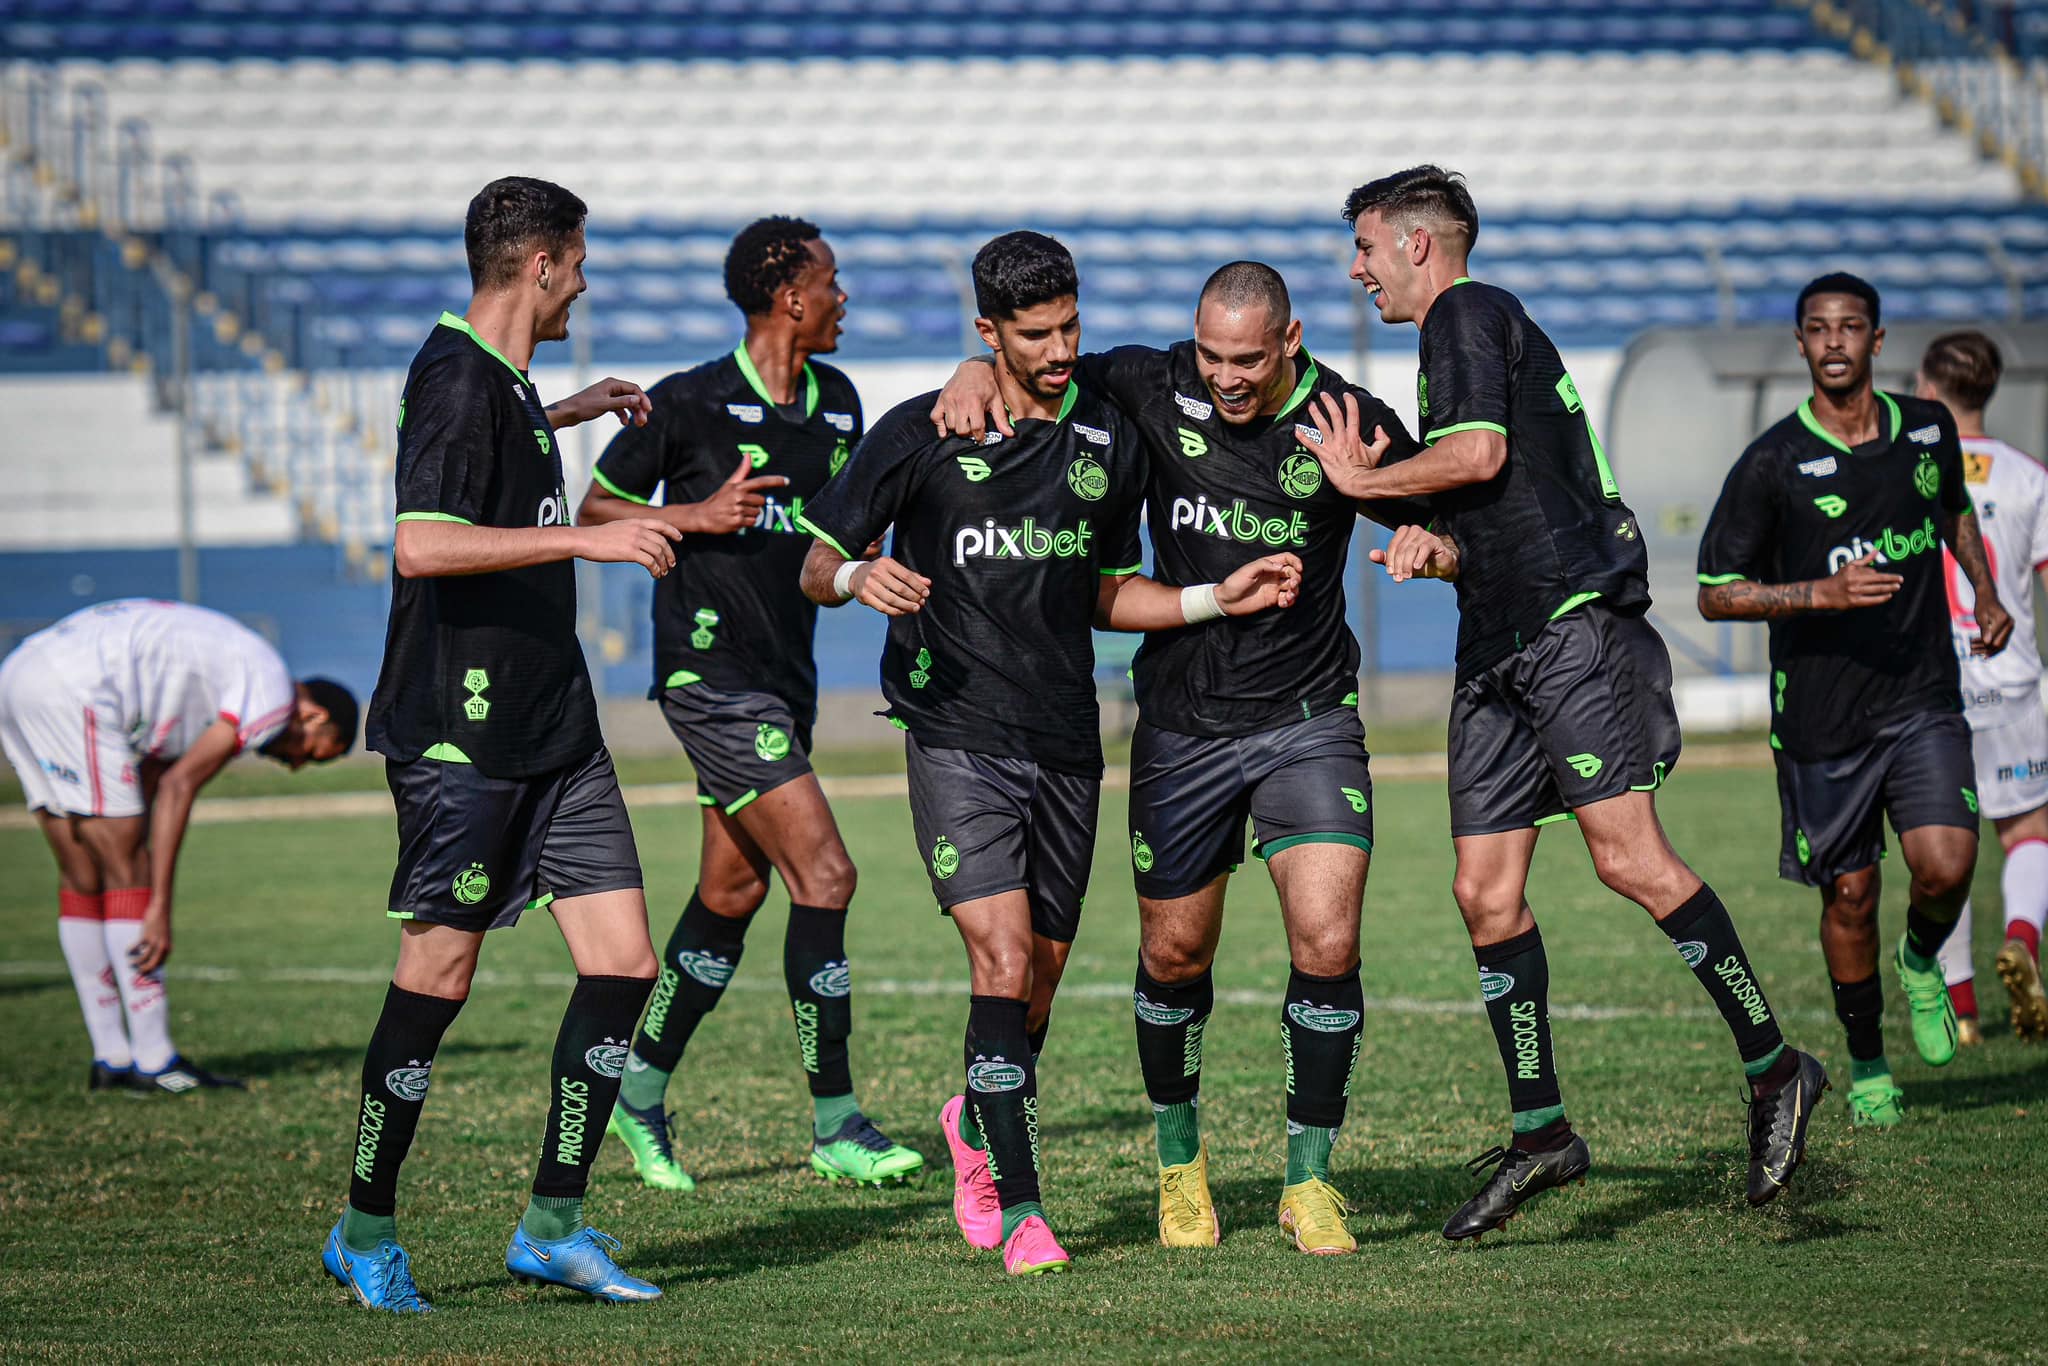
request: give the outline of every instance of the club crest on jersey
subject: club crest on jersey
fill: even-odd
[[[1293,429],[1297,440],[1310,444],[1322,445],[1323,441],[1322,433],[1313,426],[1302,424],[1296,424]]]
[[[1934,445],[1939,440],[1940,430],[1938,424],[1929,424],[1906,433],[1908,440],[1921,445]]]
[[[1322,487],[1324,480],[1323,470],[1319,461],[1304,450],[1298,449],[1280,465],[1278,479],[1281,489],[1291,497],[1298,499],[1310,497]]]
[[[763,421],[765,414],[764,406],[757,404],[728,403],[726,407],[727,412],[733,417],[744,423],[757,424]]]
[[[1082,456],[1074,461],[1068,471],[1067,480],[1071,489],[1077,496],[1090,501],[1100,500],[1108,489],[1108,476],[1103,466],[1092,458]]]
[[[1174,396],[1175,402],[1179,409],[1190,418],[1197,420],[1208,420],[1213,414],[1213,404],[1192,398],[1176,392]]]
[[[1093,444],[1107,446],[1110,442],[1110,433],[1106,430],[1075,422],[1071,424],[1073,431]]]
[[[835,429],[843,433],[850,433],[853,428],[853,414],[828,411],[823,412],[824,419]]]
[[[1799,463],[1796,468],[1800,474],[1812,477],[1824,477],[1834,475],[1838,469],[1838,462],[1836,456],[1831,455],[1818,459]]]
[[[1913,478],[1916,490],[1925,498],[1932,499],[1938,494],[1940,486],[1940,471],[1938,466],[1932,459],[1925,459],[1916,467]]]

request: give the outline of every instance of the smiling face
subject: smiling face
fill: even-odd
[[[1230,424],[1243,424],[1278,411],[1295,384],[1293,359],[1300,349],[1300,320],[1292,320],[1283,328],[1272,328],[1267,307],[1255,304],[1235,308],[1217,300],[1204,300],[1197,310],[1194,338],[1198,371],[1209,390],[1219,417]]]
[[[587,256],[584,231],[580,228],[565,239],[560,253],[541,260],[538,278],[545,279],[546,285],[538,294],[539,306],[534,341],[559,341],[568,337],[568,319],[573,302],[588,287],[582,269]]]
[[[977,318],[977,331],[996,354],[997,361],[1017,384],[1038,400],[1056,403],[1063,398],[1072,378],[1080,346],[1077,295],[1066,295],[1018,311],[1014,317],[1005,319]]]
[[[1844,293],[1822,293],[1811,296],[1804,305],[1796,334],[1797,345],[1807,364],[1816,391],[1834,397],[1845,397],[1870,385],[1874,359],[1881,353],[1884,329],[1873,326],[1866,302],[1857,296]]]
[[[1371,210],[1361,215],[1354,225],[1354,257],[1348,276],[1363,286],[1385,322],[1395,323],[1415,320],[1428,300],[1426,284],[1419,268],[1419,247],[1424,229],[1415,229],[1405,234],[1398,232],[1379,210]]]

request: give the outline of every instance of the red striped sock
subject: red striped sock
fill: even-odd
[[[1948,985],[1948,992],[1955,1011],[1959,1018],[1976,1019],[1978,1014],[1978,1009],[1973,979]]]

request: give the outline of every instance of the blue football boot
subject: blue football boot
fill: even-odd
[[[506,1270],[523,1284],[564,1286],[610,1303],[654,1300],[662,1295],[660,1288],[625,1273],[611,1257],[622,1246],[616,1238],[588,1226],[561,1240],[543,1240],[530,1237],[523,1228],[515,1229],[506,1254]]]
[[[355,1296],[367,1308],[401,1314],[432,1312],[433,1306],[422,1298],[410,1272],[408,1254],[396,1243],[386,1239],[370,1252],[358,1252],[342,1242],[341,1225],[338,1221],[325,1244],[321,1260],[324,1269]]]

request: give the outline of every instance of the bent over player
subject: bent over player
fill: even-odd
[[[1547,954],[1525,890],[1540,827],[1575,817],[1602,883],[1646,909],[1713,1001],[1733,1034],[1750,1090],[1748,1201],[1768,1203],[1792,1180],[1826,1076],[1818,1060],[1786,1046],[1725,906],[1671,846],[1657,817],[1653,794],[1679,755],[1667,649],[1648,621],[1647,563],[1638,529],[1557,350],[1512,294],[1467,276],[1479,216],[1461,177],[1424,165],[1355,188],[1343,209],[1357,248],[1351,272],[1388,322],[1414,321],[1420,329],[1418,407],[1427,450],[1406,460],[1382,461],[1385,438],[1367,441],[1353,407],[1326,398],[1318,408],[1319,454],[1337,484],[1357,497],[1427,497],[1455,545],[1419,527],[1402,529],[1384,557],[1391,575],[1454,578],[1461,611],[1448,739],[1455,895],[1473,944],[1481,992],[1509,1082],[1513,1137],[1472,1164],[1493,1174],[1444,1227],[1445,1238],[1462,1241],[1499,1228],[1530,1197],[1586,1175],[1591,1155],[1566,1116],[1549,1036]]]
[[[813,1105],[810,1166],[826,1179],[871,1184],[906,1180],[922,1169],[922,1155],[889,1139],[863,1114],[855,1097],[849,1055],[853,1005],[844,930],[857,876],[809,759],[818,685],[812,649],[817,608],[798,583],[809,540],[797,521],[863,434],[859,398],[844,374],[811,358],[835,350],[846,303],[833,254],[813,223],[780,217],[759,220],[738,233],[725,260],[726,292],[747,320],[744,340],[730,354],[655,385],[649,426],[622,430],[600,459],[581,514],[588,523],[654,515],[681,530],[677,570],[656,586],[655,695],[697,773],[702,824],[698,882],[663,952],[659,977],[610,1121],[648,1186],[688,1191],[695,1184],[673,1156],[664,1101],[668,1082],[697,1026],[718,1003],[740,960],[752,915],[765,901],[770,868],[780,873],[791,900],[782,965]],[[648,507],[659,486],[665,505]]]
[[[505,1267],[518,1280],[563,1285],[607,1301],[655,1299],[661,1292],[613,1263],[618,1241],[583,1224],[582,1201],[638,1017],[656,978],[637,853],[577,636],[573,559],[641,564],[658,577],[673,568],[675,528],[646,518],[581,528],[570,523],[556,431],[609,412],[644,423],[650,403],[636,386],[611,379],[544,409],[527,370],[537,343],[566,337],[569,308],[583,289],[585,204],[557,184],[515,176],[490,183],[469,203],[464,234],[474,293],[465,317],[445,313],[415,358],[401,395],[393,594],[383,666],[370,711],[368,745],[386,756],[401,845],[388,905],[401,930],[396,967],[364,1059],[348,1206],[323,1248],[323,1267],[370,1309],[426,1313],[394,1223],[397,1178],[417,1128],[440,1040],[466,1000],[486,932],[515,924],[523,911],[548,909],[562,933],[578,975],[554,1046],[545,1128],[531,1197],[507,1247]]]
[[[59,938],[94,1051],[88,1089],[132,1088],[173,1094],[240,1083],[214,1075],[183,1058],[173,1044],[163,967],[171,952],[173,891],[178,857],[196,795],[232,758],[251,748],[295,770],[344,755],[355,741],[358,705],[339,683],[317,678],[295,682],[277,651],[252,631],[218,612],[179,603],[131,598],[84,608],[22,642],[0,665],[0,742],[59,866]]]
[[[996,356],[996,378],[1014,435],[978,442],[931,432],[932,393],[893,408],[803,518],[818,540],[804,568],[805,592],[829,606],[855,598],[892,618],[881,669],[890,717],[905,731],[912,820],[940,908],[952,917],[967,947],[972,983],[965,1045],[966,1087],[940,1113],[955,1165],[955,1218],[971,1246],[1002,1249],[1011,1275],[1063,1270],[1068,1261],[1039,1204],[1036,1058],[1045,1040],[1053,997],[1075,935],[1090,869],[1102,763],[1090,628],[1158,630],[1293,601],[1300,561],[1287,553],[1255,559],[1225,581],[1174,590],[1141,576],[1139,525],[1145,485],[1145,450],[1118,410],[1074,381],[1080,329],[1074,262],[1062,245],[1037,233],[1013,232],[984,245],[973,264],[981,336]],[[870,562],[855,557],[893,525],[892,554]]]

